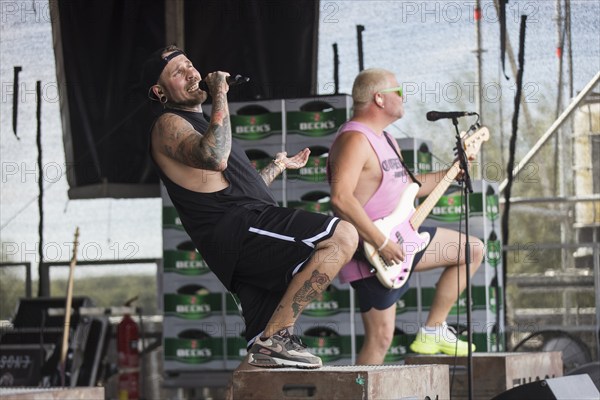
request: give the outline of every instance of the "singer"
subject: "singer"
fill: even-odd
[[[209,73],[205,78],[208,92],[198,88],[202,77],[182,50],[171,45],[154,53],[144,64],[142,80],[150,98],[161,103],[163,107],[151,129],[150,152],[151,158],[189,236],[207,264],[227,289],[237,295],[241,303],[249,348],[247,362],[257,367],[281,367],[319,368],[322,364],[321,359],[307,351],[305,346],[293,331],[294,324],[306,305],[327,288],[345,262],[349,260],[357,246],[357,233],[352,225],[336,217],[279,207],[268,187],[284,169],[299,169],[308,161],[309,150],[305,149],[290,158],[285,152],[276,154],[274,160],[259,173],[255,170],[242,149],[232,137],[227,97],[229,74],[220,71]],[[209,92],[213,99],[212,110],[209,122],[203,117],[202,106]]]
[[[443,268],[425,326],[421,327],[410,348],[413,352],[425,354],[439,353],[463,355],[468,354],[468,343],[459,339],[445,322],[452,306],[466,286],[466,269],[464,248],[459,251],[459,243],[465,243],[465,236],[455,231],[442,228],[421,228],[418,232],[429,234],[429,243],[417,244],[410,240],[402,241],[381,230],[372,222],[396,213],[399,208],[413,209],[412,198],[407,205],[402,195],[415,182],[422,182],[417,196],[427,196],[444,177],[446,170],[414,176],[403,163],[397,142],[383,129],[403,117],[405,112],[401,86],[392,72],[382,69],[366,69],[355,78],[352,90],[354,113],[351,120],[342,125],[330,149],[328,161],[328,177],[331,187],[331,201],[337,215],[350,222],[357,228],[361,241],[369,243],[386,263],[399,264],[409,254],[415,257],[407,267],[413,271],[424,271],[436,268]],[[359,250],[342,269],[339,275],[340,282],[350,282],[356,292],[365,330],[365,339],[356,364],[381,364],[392,341],[395,329],[396,303],[408,288],[408,283],[400,287],[388,289],[381,282],[359,246]],[[471,236],[471,274],[475,273],[483,258],[483,242]],[[407,221],[397,220],[399,226]]]

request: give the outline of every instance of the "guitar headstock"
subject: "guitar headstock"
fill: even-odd
[[[79,228],[77,225],[74,236],[72,257],[71,260],[76,260],[77,252],[78,252],[79,238]]]
[[[480,149],[482,144],[489,139],[490,134],[487,127],[478,126],[475,130],[472,129],[467,132],[461,132],[461,139],[463,147],[468,159],[470,159],[476,156]]]

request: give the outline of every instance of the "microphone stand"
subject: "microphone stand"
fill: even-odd
[[[458,158],[463,174],[461,179],[464,183],[465,215],[465,237],[466,235],[465,248],[466,280],[466,296],[467,318],[467,332],[468,344],[467,365],[468,387],[468,399],[473,400],[473,384],[472,351],[471,297],[471,288],[470,265],[471,259],[469,241],[469,194],[473,192],[471,179],[469,173],[467,157],[463,148],[458,127],[458,118],[453,116],[452,120],[456,133],[456,149]]]

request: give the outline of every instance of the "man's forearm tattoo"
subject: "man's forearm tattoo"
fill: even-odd
[[[201,156],[206,163],[218,169],[222,164],[227,162],[231,148],[231,127],[227,103],[226,93],[220,93],[213,98],[213,107],[210,126],[202,139],[204,142],[204,146],[201,146],[202,152]]]
[[[259,173],[261,177],[268,187],[271,183],[272,183],[277,176],[282,172],[280,168],[273,163],[271,162],[260,171]]]

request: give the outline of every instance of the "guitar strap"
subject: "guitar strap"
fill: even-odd
[[[418,184],[419,187],[423,185],[416,178],[413,173],[408,167],[403,160],[401,156],[398,152],[391,139],[388,135],[387,132],[383,131],[383,133],[388,143],[392,148],[399,159],[402,165],[407,172],[414,183]]]
[[[420,188],[422,185],[418,179],[414,175],[403,160],[403,159],[398,152],[396,148],[393,144],[392,141],[388,135],[384,130],[383,133],[388,143],[392,148],[397,156],[402,165],[409,175],[413,182],[417,184]],[[366,262],[364,263],[370,264],[367,258],[364,254],[364,249],[362,249],[362,246],[359,246],[356,251],[352,258],[356,260]],[[372,266],[372,271],[376,270]]]

